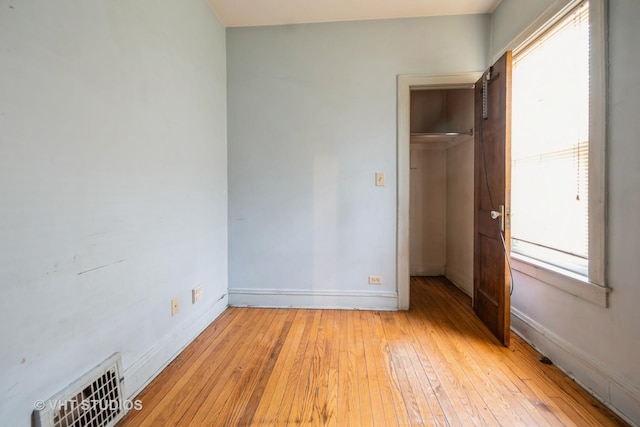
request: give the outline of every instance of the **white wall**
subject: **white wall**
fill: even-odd
[[[396,219],[396,82],[398,74],[445,74],[483,70],[487,59],[488,17],[484,15],[243,28],[227,29],[229,134],[229,248],[230,304],[288,305],[397,308],[395,275]],[[386,172],[386,187],[374,187],[375,171]],[[382,285],[373,287],[367,284],[368,275],[382,276]]]
[[[56,0],[51,2],[0,0],[0,338],[0,426],[28,426],[35,399],[47,399],[114,352],[122,352],[128,394],[135,392],[227,305],[227,215],[225,30],[203,1],[157,2],[149,0],[130,2]],[[205,286],[204,299],[196,305],[190,305],[190,289],[199,283]],[[181,312],[172,319],[169,302],[174,295],[180,298]]]
[[[640,350],[640,311],[637,306],[640,299],[640,264],[637,257],[640,252],[640,230],[638,219],[640,208],[640,173],[637,166],[640,156],[640,126],[637,119],[640,112],[640,82],[637,77],[640,66],[640,25],[640,2],[633,0],[614,0],[609,2],[609,68],[607,161],[608,175],[607,245],[608,249],[607,284],[612,288],[608,308],[601,308],[522,274],[515,273],[515,288],[512,298],[512,325],[558,365],[629,419],[640,425],[640,366],[637,361]],[[494,46],[502,45],[497,40],[503,40],[517,33],[512,15],[523,25],[535,19],[534,13],[521,22],[522,15],[502,13],[529,2],[504,0],[496,11],[493,22]],[[501,52],[493,51],[494,56]]]

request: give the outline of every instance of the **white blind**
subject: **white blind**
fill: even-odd
[[[512,88],[512,234],[515,252],[520,241],[588,259],[588,182],[589,34],[588,3],[584,2],[514,57]]]

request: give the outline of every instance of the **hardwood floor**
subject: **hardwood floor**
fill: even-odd
[[[469,298],[443,278],[411,278],[411,310],[407,312],[233,308],[227,310],[171,363],[137,398],[142,400],[143,410],[131,410],[120,426],[262,426],[283,425],[374,426],[436,425],[469,426],[473,425],[532,426],[610,426],[626,424],[552,365],[541,364],[539,354],[514,334],[511,338],[511,349],[503,348],[473,314]]]

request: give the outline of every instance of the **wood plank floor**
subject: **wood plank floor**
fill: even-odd
[[[472,313],[469,298],[443,278],[411,278],[411,309],[407,312],[233,308],[227,310],[171,363],[137,398],[142,400],[143,410],[131,410],[120,426],[271,426],[276,425],[389,426],[421,425],[482,426],[618,426],[626,424],[552,365],[540,364],[541,355],[513,334],[510,349],[502,347]]]

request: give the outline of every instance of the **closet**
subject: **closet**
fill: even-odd
[[[414,276],[445,276],[470,296],[473,291],[473,209],[474,187],[474,139],[473,135],[474,113],[474,92],[472,88],[427,89],[412,90],[410,105],[410,274]]]

